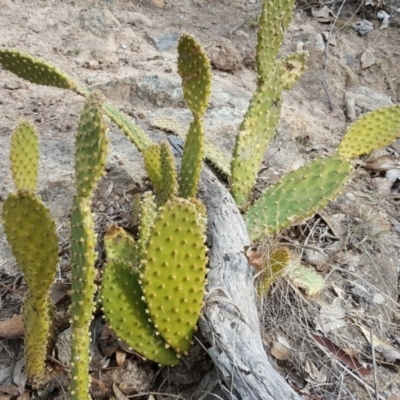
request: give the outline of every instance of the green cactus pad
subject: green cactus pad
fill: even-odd
[[[108,138],[106,133],[107,128],[103,120],[103,115],[101,105],[102,99],[100,93],[94,92],[87,100],[81,115],[76,136],[75,149],[75,164],[76,186],[78,196],[90,196],[92,193],[96,184],[102,175],[106,161],[107,155]]]
[[[179,359],[173,351],[158,334],[153,325],[149,320],[145,302],[142,300],[143,294],[139,281],[139,273],[131,268],[130,264],[115,260],[108,263],[105,267],[102,284],[101,293],[103,308],[106,319],[108,323],[117,335],[136,351],[148,359],[167,366],[174,366],[179,364]]]
[[[363,154],[367,154],[388,144],[400,136],[400,104],[388,107],[384,107],[365,114],[352,124],[348,129],[339,146],[338,154],[350,158],[354,158]]]
[[[230,176],[231,174],[230,168],[231,162],[230,157],[223,152],[223,151],[206,140],[205,143],[205,151],[204,156],[205,160],[209,162],[215,168],[225,176]],[[174,119],[167,117],[154,117],[150,122],[151,127],[163,130],[167,132],[170,132],[179,137],[184,141],[186,140],[187,134],[186,130],[176,121]]]
[[[26,374],[29,382],[33,388],[40,388],[46,381],[46,364],[47,348],[49,340],[51,322],[49,316],[49,292],[42,296],[33,296],[30,289],[24,301],[23,311],[24,331],[24,346]]]
[[[95,249],[95,244],[94,223],[92,217],[90,206],[90,199],[87,197],[74,197],[71,218],[71,303],[72,347],[71,362],[71,400],[78,400],[90,399],[89,392],[89,347],[90,343],[89,326],[92,319],[93,307],[93,298],[95,290],[95,260],[96,256]]]
[[[182,34],[179,40],[178,47],[178,72],[182,79],[183,94],[186,102],[189,108],[195,116],[200,117],[203,115],[207,108],[211,92],[211,70],[210,63],[204,51],[199,43],[191,36],[187,34]]]
[[[249,196],[268,145],[274,135],[276,126],[279,120],[281,107],[281,68],[276,68],[268,81],[257,89],[247,111],[236,139],[231,168],[232,173],[231,180],[231,192],[237,204],[241,206],[245,204]]]
[[[106,256],[108,261],[117,260],[121,260],[129,263],[137,266],[138,256],[138,248],[137,244],[132,236],[127,233],[124,229],[115,225],[111,225],[108,229],[104,236],[104,245]]]
[[[158,216],[154,224],[151,236],[143,262],[142,285],[148,308],[156,329],[160,332],[166,342],[179,353],[184,353],[189,350],[196,323],[201,309],[205,283],[206,263],[207,259],[202,226],[199,226],[197,208],[188,200],[175,198],[160,208]]]
[[[130,139],[140,152],[143,152],[152,142],[150,138],[125,114],[109,103],[104,101],[103,106],[103,110],[106,115],[124,132],[126,136]]]
[[[30,190],[33,192],[36,190],[39,159],[39,148],[38,139],[34,127],[27,121],[20,121],[18,125],[15,129],[12,136],[11,141],[10,157],[12,174],[16,188]]]
[[[177,194],[178,188],[177,176],[176,171],[174,158],[168,142],[162,142],[160,146],[160,152],[161,174],[160,189],[157,195],[157,201],[158,205],[163,205],[166,201],[170,199]]]
[[[142,259],[146,251],[147,245],[151,232],[155,219],[157,215],[157,207],[155,197],[151,192],[145,192],[141,203],[140,212],[140,221],[138,243],[138,251],[140,259]]]
[[[296,83],[304,74],[306,70],[306,63],[308,55],[306,52],[297,52],[290,55],[281,61],[283,69],[283,74],[282,79],[283,85],[283,89],[289,90],[293,88]]]
[[[6,236],[17,262],[24,273],[24,277],[30,290],[37,296],[45,295],[53,281],[56,273],[58,261],[58,242],[55,223],[51,216],[49,211],[40,199],[30,192],[21,190],[15,193],[10,194],[3,205],[2,214]]]
[[[195,118],[190,125],[188,134],[185,142],[181,164],[180,179],[179,185],[180,187],[180,195],[185,198],[191,197],[195,197],[197,193],[204,152],[204,131],[202,121],[200,118]]]
[[[323,207],[340,193],[349,179],[353,168],[352,163],[343,157],[336,156],[323,159],[319,159],[289,174],[271,187],[247,211],[244,217],[249,234],[252,240],[256,240],[265,235],[270,235],[278,232],[290,225],[295,223],[311,215]]]
[[[76,85],[72,78],[69,77],[52,65],[30,55],[16,50],[8,49],[0,49],[0,63],[4,69],[9,71],[24,79],[36,84],[50,86],[67,89],[75,90]]]
[[[259,83],[262,83],[268,80],[274,68],[276,62],[276,58],[280,49],[284,37],[284,33],[289,24],[292,14],[294,6],[294,0],[269,0],[263,2],[263,6],[259,24],[256,61]]]
[[[159,144],[154,144],[147,147],[143,152],[143,158],[146,171],[154,188],[156,192],[160,192],[161,178],[161,150]]]

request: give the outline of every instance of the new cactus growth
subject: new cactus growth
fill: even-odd
[[[22,270],[28,289],[24,302],[23,311],[23,317],[25,328],[25,357],[27,378],[33,387],[38,387],[45,381],[46,375],[45,363],[51,322],[49,317],[50,309],[49,295],[50,287],[54,279],[58,262],[58,242],[55,224],[49,211],[43,203],[34,193],[36,189],[38,162],[38,141],[33,127],[27,122],[21,122],[14,132],[11,141],[11,167],[17,192],[10,194],[3,205],[2,216],[6,235],[16,260]]]
[[[27,121],[21,121],[13,133],[11,140],[11,146],[10,157],[12,174],[15,185],[17,189],[26,189],[32,191],[36,190],[39,159],[39,147],[37,137],[33,126]]]
[[[256,240],[267,234],[271,235],[304,218],[311,215],[323,207],[340,193],[348,181],[353,170],[353,166],[351,162],[340,155],[324,159],[319,159],[287,175],[283,179],[272,186],[248,209],[244,217],[247,228],[251,238]]]
[[[138,258],[138,247],[133,237],[128,234],[123,228],[113,225],[108,228],[108,229],[104,237],[104,246],[106,254],[107,260],[120,260],[130,264],[134,267]]]

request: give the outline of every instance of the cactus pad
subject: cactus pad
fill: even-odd
[[[198,42],[191,36],[187,34],[182,34],[178,43],[178,72],[182,79],[183,93],[186,102],[189,108],[195,116],[201,117],[207,108],[211,92],[211,69],[209,61],[204,51]]]
[[[204,131],[202,122],[200,118],[195,118],[190,125],[188,134],[185,142],[181,164],[180,179],[180,195],[185,198],[191,197],[195,197],[197,193],[204,152]]]
[[[69,77],[52,65],[30,55],[16,50],[8,49],[0,49],[0,63],[4,69],[9,71],[24,79],[36,84],[50,86],[67,89],[75,90],[76,86],[75,82]]]
[[[143,158],[145,166],[146,171],[154,188],[156,192],[160,192],[161,178],[161,150],[159,144],[152,144],[146,148],[143,152]]]
[[[268,80],[274,68],[275,62],[283,40],[285,31],[289,24],[292,14],[294,6],[294,0],[269,0],[263,2],[262,13],[260,18],[257,45],[257,51],[256,60],[259,82],[262,83]]]
[[[179,353],[184,353],[189,350],[192,336],[200,313],[204,291],[206,267],[206,251],[202,226],[199,225],[196,207],[188,200],[176,198],[166,203],[159,211],[159,215],[155,221],[143,263],[142,282],[143,289],[150,314],[155,326],[167,343]]]
[[[173,366],[179,364],[179,360],[174,352],[164,341],[158,334],[151,322],[149,322],[149,317],[146,311],[146,305],[142,299],[143,293],[139,281],[139,273],[131,268],[130,264],[115,260],[108,263],[105,267],[102,284],[101,293],[104,313],[110,326],[120,338],[136,351],[148,359],[164,365]]]
[[[29,191],[20,191],[10,194],[3,205],[2,216],[4,223],[4,227],[7,238],[17,262],[24,273],[24,277],[31,291],[37,296],[45,295],[54,279],[58,262],[58,242],[55,223],[51,217],[50,212],[39,198]]]
[[[93,298],[95,290],[94,280],[95,278],[95,243],[94,224],[90,208],[90,199],[87,197],[75,197],[73,204],[71,216],[71,262],[72,266],[71,271],[71,314],[72,336],[71,373],[72,377],[71,382],[71,399],[76,400],[90,399],[89,394],[89,350],[90,338],[88,330],[92,318],[93,306]]]
[[[104,245],[106,256],[108,261],[117,260],[121,260],[127,262],[131,264],[136,265],[138,258],[138,251],[137,244],[132,236],[127,233],[123,228],[113,225],[108,228],[108,229],[104,237]]]
[[[100,93],[94,92],[88,99],[81,115],[76,136],[75,149],[75,166],[76,184],[78,196],[90,196],[97,182],[102,175],[106,161],[107,155],[108,138],[106,133],[107,128],[103,120],[103,116],[101,106],[102,99]]]
[[[33,126],[27,121],[20,121],[13,133],[11,140],[10,156],[12,173],[15,185],[19,189],[26,189],[33,192],[36,190],[39,155],[39,146],[37,136]]]
[[[146,251],[147,245],[155,219],[157,215],[157,207],[154,195],[150,192],[146,192],[143,196],[140,209],[140,221],[138,243],[138,251],[140,259],[142,258]]]
[[[322,208],[339,194],[349,179],[353,168],[352,163],[343,157],[337,156],[323,159],[319,159],[289,174],[271,187],[248,209],[245,215],[245,221],[250,237],[254,240],[260,239],[264,235],[277,233],[288,226],[297,222],[311,215],[318,210]]]
[[[152,142],[150,138],[125,114],[109,103],[104,101],[103,106],[103,111],[125,134],[133,143],[139,151],[143,152]]]
[[[231,180],[231,192],[237,204],[241,206],[245,204],[249,196],[268,145],[275,132],[275,128],[279,120],[281,105],[281,98],[280,98],[282,86],[281,79],[281,68],[276,68],[267,82],[258,88],[250,104],[237,136],[233,156],[231,168],[232,173]]]
[[[338,154],[349,158],[353,158],[370,152],[378,149],[388,144],[400,136],[400,105],[393,105],[395,106],[385,107],[375,110],[364,115],[354,122],[348,129],[339,146]]]
[[[296,83],[304,74],[306,70],[306,63],[308,54],[305,52],[298,52],[293,54],[292,54],[287,57],[281,61],[283,69],[282,81],[283,83],[283,89],[290,90]]]

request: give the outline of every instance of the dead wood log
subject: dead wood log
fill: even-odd
[[[233,199],[228,191],[208,169],[204,168],[202,173],[199,196],[206,206],[208,216],[207,243],[209,247],[209,268],[207,290],[205,305],[200,318],[199,325],[202,334],[210,344],[208,352],[224,383],[223,389],[232,399],[245,400],[299,400],[300,398],[290,387],[274,368],[267,356],[263,347],[256,303],[256,296],[254,284],[254,271],[244,254],[244,247],[251,243],[241,215]],[[176,155],[181,156],[181,140],[174,137],[168,137]]]

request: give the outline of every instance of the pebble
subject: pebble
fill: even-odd
[[[165,5],[165,1],[163,0],[152,0],[151,3],[151,5],[157,8],[164,8]]]

